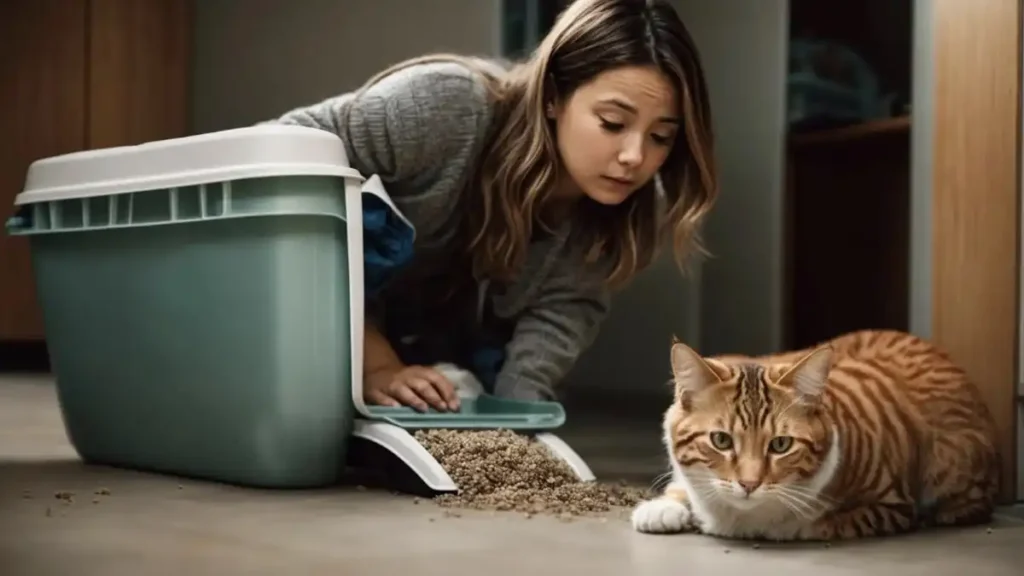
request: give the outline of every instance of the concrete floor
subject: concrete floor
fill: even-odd
[[[0,572],[12,576],[80,575],[275,575],[288,574],[345,576],[399,574],[458,576],[585,573],[589,576],[656,575],[718,576],[772,574],[941,576],[973,573],[995,576],[1023,574],[1024,522],[1002,517],[993,527],[934,533],[837,546],[762,546],[720,541],[700,536],[646,536],[634,533],[622,516],[566,522],[540,516],[530,519],[514,514],[467,513],[448,518],[432,502],[415,503],[411,498],[352,488],[294,492],[259,491],[80,464],[65,437],[50,379],[0,377]],[[610,423],[602,416],[571,411],[573,424],[562,434],[602,476],[648,481],[661,470],[655,413],[644,421]],[[75,492],[76,502],[66,506],[53,497],[56,491]],[[92,501],[97,489],[111,492]]]

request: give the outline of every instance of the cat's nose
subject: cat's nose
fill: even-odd
[[[740,485],[747,495],[751,494],[755,490],[761,485],[761,480],[737,480],[738,484]]]

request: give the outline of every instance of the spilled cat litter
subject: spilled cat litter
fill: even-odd
[[[459,493],[439,496],[434,500],[443,507],[498,511],[513,511],[527,515],[557,515],[565,520],[575,516],[592,516],[620,509],[626,511],[648,495],[647,491],[620,483],[580,482],[567,464],[550,453],[546,447],[528,437],[506,430],[419,430],[414,436],[449,474],[459,488]]]

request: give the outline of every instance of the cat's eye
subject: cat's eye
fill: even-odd
[[[769,452],[776,454],[781,454],[786,452],[793,446],[793,437],[789,436],[776,436],[769,442]]]
[[[733,440],[732,436],[725,432],[721,431],[714,431],[710,433],[710,439],[714,448],[721,451],[731,450],[733,447]]]

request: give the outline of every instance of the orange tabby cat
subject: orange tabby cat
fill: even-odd
[[[672,468],[672,480],[661,497],[641,503],[631,514],[635,530],[651,533],[694,531],[723,537],[783,540],[828,540],[884,535],[909,531],[923,525],[949,525],[983,522],[990,518],[997,491],[1000,465],[991,417],[977,389],[943,351],[912,335],[890,331],[864,331],[844,335],[815,349],[762,358],[731,356],[705,359],[680,342],[670,351],[677,396],[664,416],[664,437]]]

